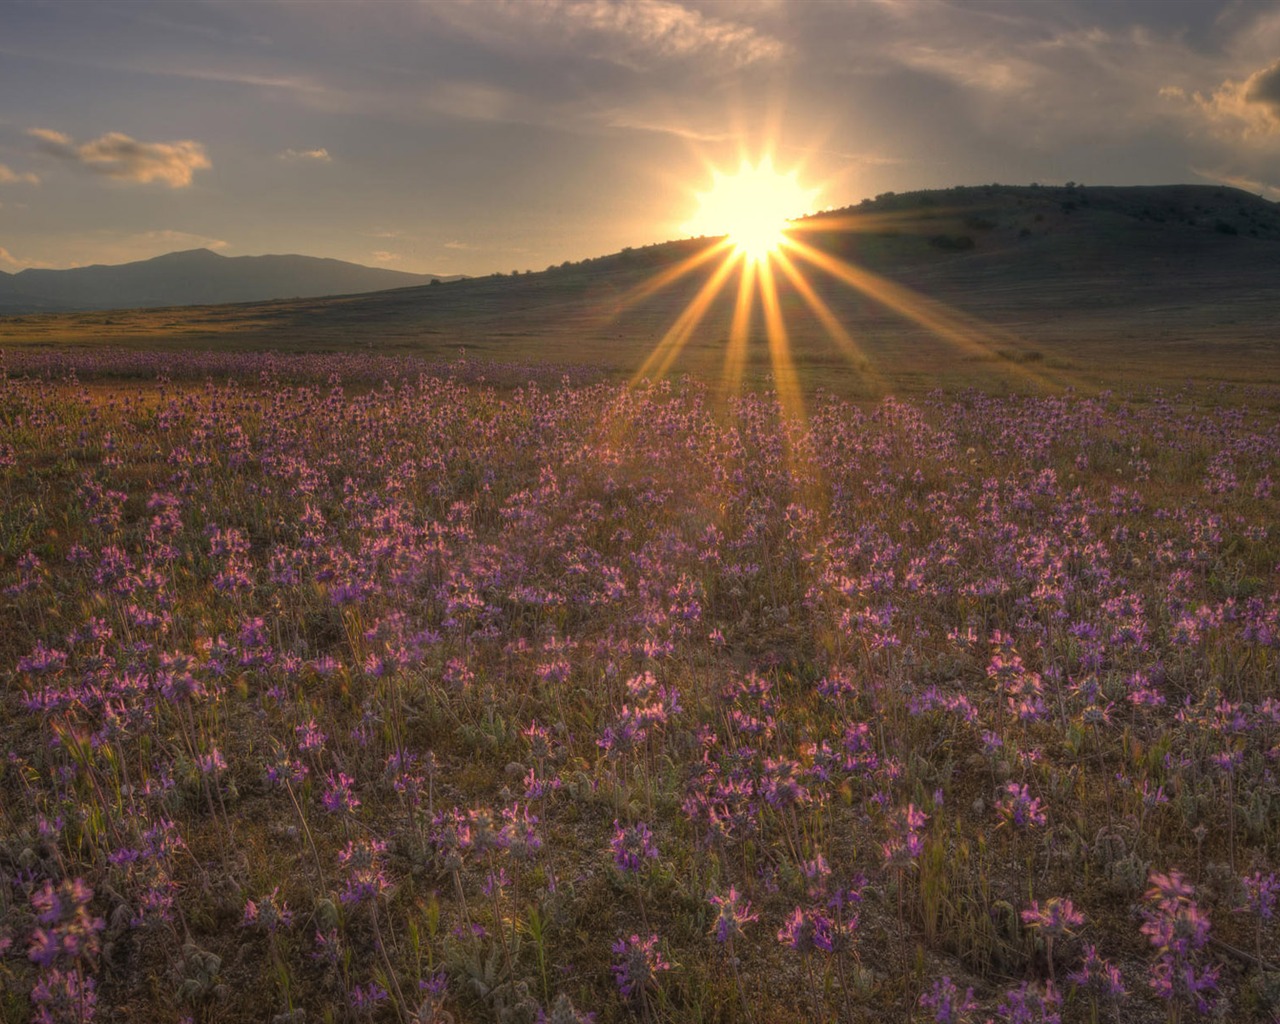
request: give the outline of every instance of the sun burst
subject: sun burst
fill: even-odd
[[[782,242],[790,219],[811,211],[821,189],[801,186],[795,171],[783,173],[775,169],[771,157],[765,156],[754,166],[744,158],[736,172],[728,173],[713,168],[711,188],[697,194],[699,205],[697,212],[686,228],[691,234],[717,236],[724,235],[747,260],[757,262],[771,256]]]
[[[800,424],[806,421],[803,380],[785,317],[803,310],[821,325],[832,344],[873,388],[882,393],[889,387],[851,329],[830,305],[815,281],[821,279],[848,287],[879,307],[918,326],[974,358],[989,359],[1003,337],[1006,344],[1014,337],[913,289],[828,251],[822,240],[823,234],[897,231],[902,216],[892,211],[830,213],[807,218],[824,188],[802,185],[797,170],[779,172],[767,154],[755,165],[744,159],[733,173],[710,168],[711,188],[697,194],[697,214],[682,227],[690,234],[707,238],[706,244],[637,285],[620,300],[618,309],[634,305],[690,276],[699,281],[690,298],[632,376],[632,384],[667,376],[715,308],[723,312],[722,297],[737,285],[731,305],[722,382],[724,395],[741,391],[749,368],[753,321],[758,318],[766,345],[773,386],[780,408]],[[1009,372],[1036,378],[1035,371],[1019,366]]]

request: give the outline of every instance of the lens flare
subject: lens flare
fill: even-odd
[[[832,235],[899,235],[901,227],[913,227],[912,210],[847,211],[809,216],[824,188],[801,185],[797,170],[779,173],[768,154],[754,164],[744,158],[734,173],[711,169],[711,188],[697,194],[697,213],[682,229],[708,240],[674,264],[647,278],[617,300],[612,316],[695,274],[690,296],[631,379],[632,386],[667,376],[706,323],[718,322],[716,311],[729,313],[722,382],[724,396],[741,392],[751,363],[751,340],[763,333],[772,383],[780,409],[796,423],[805,423],[805,379],[797,362],[787,317],[806,313],[820,324],[833,345],[875,393],[888,393],[890,388],[849,324],[842,321],[815,283],[820,280],[844,286],[886,312],[913,323],[975,360],[1000,359],[1005,348],[1027,349],[1025,343],[1008,330],[997,328],[828,250],[825,239]],[[1006,372],[1032,382],[1050,383],[1038,370],[1011,364]],[[736,295],[727,311],[720,304],[736,279]],[[761,331],[752,330],[757,316]]]
[[[690,234],[716,236],[725,235],[741,254],[754,263],[764,260],[776,251],[784,237],[789,219],[811,212],[820,189],[803,187],[797,180],[796,172],[781,173],[774,168],[771,157],[765,156],[755,165],[744,159],[736,172],[729,174],[713,169],[711,189],[697,194],[699,205],[696,216],[684,227]]]

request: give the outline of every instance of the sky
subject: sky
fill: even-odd
[[[813,191],[815,209],[849,206],[881,192],[988,183],[1227,183],[1280,201],[1280,2],[1173,0],[790,0],[297,0],[293,2],[0,1],[0,270],[118,263],[203,246],[227,255],[302,253],[421,273],[478,274],[534,269],[686,236],[713,173],[764,157]]]

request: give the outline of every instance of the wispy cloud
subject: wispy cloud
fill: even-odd
[[[52,156],[82,165],[92,171],[114,179],[139,183],[161,183],[175,189],[190,186],[195,171],[212,167],[202,144],[191,139],[168,142],[142,142],[120,132],[110,132],[84,143],[76,143],[68,134],[47,128],[31,128],[27,134],[37,140],[42,151]]]
[[[0,163],[0,184],[39,184],[40,180],[39,176],[30,172],[16,172],[4,164]]]
[[[892,55],[907,67],[950,80],[963,87],[977,89],[998,94],[1018,94],[1027,89],[1040,69],[1035,63],[1009,53],[977,53],[971,48],[937,40],[907,43],[891,48]]]
[[[277,155],[279,159],[291,162],[311,162],[330,163],[333,159],[326,148],[317,148],[301,150],[292,148],[287,148]]]
[[[141,73],[161,75],[192,80],[237,85],[256,90],[276,90],[299,94],[322,94],[327,91],[325,86],[311,76],[262,74],[223,69],[157,65],[152,64],[148,66],[130,66],[131,70]]]
[[[148,259],[172,252],[203,248],[219,251],[229,248],[227,240],[202,234],[173,229],[158,229],[138,232],[123,232],[104,230],[67,233],[52,241],[46,240],[30,241],[22,247],[25,254],[19,259],[10,258],[9,263],[20,268],[64,268],[99,264],[114,265]]]
[[[145,249],[158,249],[162,253],[194,248],[205,248],[213,250],[227,249],[229,243],[222,239],[188,232],[169,229],[163,229],[132,234],[123,239],[121,244],[134,248]]]
[[[1014,5],[989,7],[977,18],[965,5],[939,5],[934,24],[900,25],[884,53],[902,66],[949,83],[959,104],[986,129],[1010,137],[1012,124],[1035,149],[1048,149],[1081,139],[1125,139],[1173,116],[1166,99],[1208,69],[1211,61],[1187,45],[1177,32],[1133,24],[1102,25],[1079,21],[1063,8],[1054,8],[1063,16],[1043,18],[1025,15],[1027,8]]]
[[[381,263],[392,262],[400,259],[399,253],[382,250],[378,250],[370,253],[370,257],[376,262]]]
[[[658,62],[692,58],[711,59],[734,68],[776,59],[788,52],[785,44],[747,24],[707,15],[669,0],[471,0],[435,6],[436,13],[457,27],[487,42],[526,45],[534,40],[543,47],[571,49],[579,56],[588,49],[596,58],[632,67],[649,67]]]
[[[5,248],[0,245],[0,264],[16,267],[21,265],[19,261]]]
[[[625,109],[618,109],[601,113],[600,119],[607,127],[632,131],[669,135],[692,142],[703,143],[723,142],[733,138],[734,133],[726,129],[711,130],[703,129],[674,118],[650,118],[641,111],[630,112]]]
[[[428,94],[423,99],[424,106],[439,113],[468,120],[492,122],[536,120],[538,115],[529,102],[510,90],[486,83],[460,80],[448,80],[433,83]]]

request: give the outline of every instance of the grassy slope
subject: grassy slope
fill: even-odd
[[[1280,352],[1272,325],[1280,318],[1280,216],[1275,205],[1236,190],[1193,185],[1156,188],[1024,188],[991,186],[883,197],[809,222],[803,238],[857,267],[884,275],[976,321],[981,330],[967,346],[958,345],[835,279],[813,271],[807,276],[862,352],[860,361],[843,355],[800,296],[779,276],[785,321],[802,381],[852,393],[969,384],[1073,384],[1086,387],[1128,376],[1280,381]],[[520,277],[497,276],[358,296],[223,306],[0,319],[0,345],[59,344],[334,351],[367,349],[449,357],[463,347],[472,355],[497,359],[590,363],[626,376],[638,369],[711,272],[712,263],[645,299],[628,301],[646,282],[709,242],[698,240],[654,246]],[[733,306],[732,285],[696,329],[672,370],[718,376],[722,371]],[[766,376],[771,365],[758,306],[749,345],[747,379]]]

